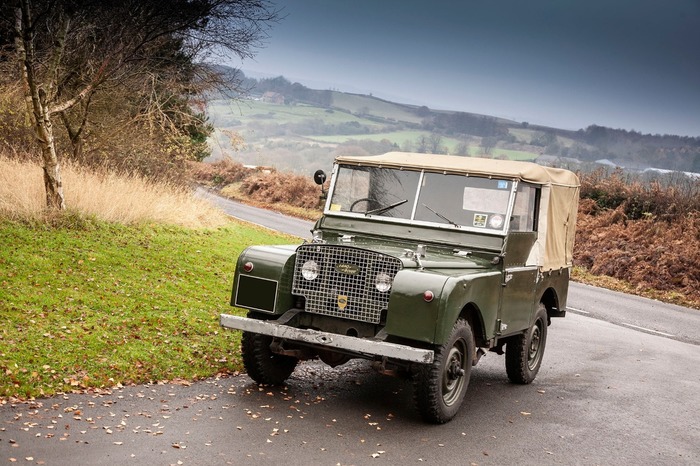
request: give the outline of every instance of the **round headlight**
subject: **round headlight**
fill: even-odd
[[[377,274],[375,284],[377,290],[381,292],[386,292],[390,290],[392,285],[392,279],[387,273],[381,272]]]
[[[301,271],[303,278],[309,281],[315,280],[318,276],[320,269],[319,265],[313,260],[309,260],[302,265]]]

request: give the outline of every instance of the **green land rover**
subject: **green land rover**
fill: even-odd
[[[541,366],[550,318],[565,316],[580,182],[574,173],[531,163],[441,155],[393,152],[377,156],[336,158],[324,211],[314,228],[311,240],[300,245],[248,247],[238,258],[230,304],[248,311],[247,317],[221,314],[221,326],[242,330],[242,358],[249,377],[261,384],[281,384],[290,376],[299,360],[317,358],[334,367],[354,358],[367,358],[380,373],[409,375],[413,381],[416,405],[424,420],[434,423],[446,423],[458,412],[466,393],[472,368],[487,351],[505,355],[506,373],[512,382],[525,385],[533,381]]]

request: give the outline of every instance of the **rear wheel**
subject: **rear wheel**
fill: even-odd
[[[270,348],[272,341],[272,337],[264,335],[248,332],[243,332],[242,338],[241,349],[244,366],[249,376],[256,382],[261,384],[278,385],[282,384],[291,374],[295,368],[298,362],[297,358],[282,355],[274,353]]]
[[[534,380],[541,366],[546,343],[548,319],[546,309],[543,303],[540,303],[535,316],[535,320],[533,324],[526,332],[511,339],[506,346],[506,372],[511,382],[519,384],[529,384]]]
[[[455,324],[448,340],[445,344],[436,349],[434,363],[422,365],[414,372],[414,394],[417,407],[421,415],[426,422],[441,424],[449,421],[455,416],[461,406],[466,393],[470,377],[475,348],[474,338],[469,324],[464,319],[459,319]]]

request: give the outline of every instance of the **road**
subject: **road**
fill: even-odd
[[[333,369],[317,362],[301,363],[284,388],[259,387],[244,375],[177,384],[157,384],[115,388],[101,394],[69,394],[26,403],[0,405],[0,463],[63,465],[188,464],[322,464],[547,465],[551,464],[610,465],[646,464],[665,465],[700,465],[700,380],[697,312],[634,297],[605,293],[593,287],[574,285],[569,305],[577,309],[551,325],[542,368],[533,385],[521,386],[508,383],[502,357],[489,352],[475,368],[464,407],[452,422],[442,426],[424,425],[412,405],[412,390],[408,381],[377,375],[361,360]],[[666,323],[665,312],[682,321],[680,327]]]
[[[76,465],[324,464],[543,465],[555,464],[608,465],[652,464],[657,465],[700,465],[700,413],[698,409],[700,347],[652,335],[573,313],[551,325],[543,367],[532,386],[508,384],[502,356],[487,354],[473,372],[465,406],[451,423],[441,426],[423,425],[411,403],[411,388],[408,382],[374,374],[363,361],[333,369],[318,363],[303,363],[283,388],[258,387],[246,375],[202,381],[189,385],[149,385],[114,389],[108,394],[71,394],[24,404],[0,406],[0,464],[16,459],[19,464]]]
[[[292,217],[273,211],[255,207],[221,197],[203,188],[198,188],[197,193],[199,196],[209,200],[215,205],[232,217],[251,223],[302,238],[310,238],[310,232],[313,227],[314,222],[307,221]]]

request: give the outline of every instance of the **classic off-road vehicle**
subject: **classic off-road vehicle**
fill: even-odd
[[[394,152],[376,156],[336,158],[323,215],[316,224],[310,242],[291,246],[256,246],[246,249],[238,259],[230,304],[248,310],[248,318],[221,314],[221,326],[242,330],[242,356],[247,373],[258,383],[279,384],[289,377],[299,360],[317,357],[333,367],[354,358],[368,358],[379,372],[411,375],[418,409],[425,421],[442,424],[454,417],[464,399],[473,366],[487,350],[505,355],[506,372],[512,383],[532,383],[541,365],[550,317],[564,317],[572,255],[579,188],[578,178],[571,172],[530,163],[452,156]]]

